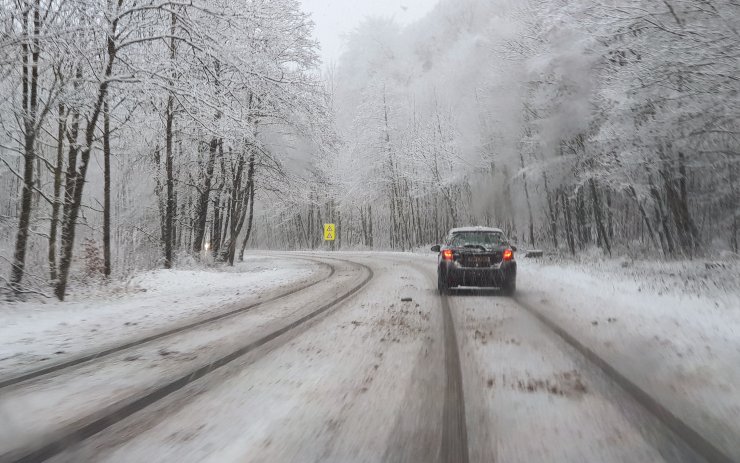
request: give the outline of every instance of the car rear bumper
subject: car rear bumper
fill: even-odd
[[[444,265],[440,269],[449,287],[460,286],[493,287],[500,287],[515,280],[516,276],[516,262],[508,262],[495,267],[483,268],[462,267],[454,263]]]

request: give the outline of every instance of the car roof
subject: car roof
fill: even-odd
[[[452,228],[448,234],[452,234],[464,232],[498,232],[503,234],[503,231],[501,229],[497,228],[478,226],[470,226],[466,227]]]

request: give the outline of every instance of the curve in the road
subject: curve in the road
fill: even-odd
[[[330,271],[326,277],[293,288],[275,296],[240,308],[161,332],[129,342],[111,347],[107,349],[81,356],[62,362],[26,372],[22,374],[0,380],[0,389],[14,385],[46,375],[57,372],[99,359],[158,340],[244,313],[264,305],[281,299],[312,287],[332,277],[336,270],[333,265],[313,259],[305,259],[315,261],[321,266],[328,267]]]
[[[60,433],[48,441],[39,445],[33,449],[28,449],[0,456],[0,462],[27,463],[33,463],[46,460],[58,454],[70,446],[86,439],[138,412],[188,385],[297,327],[315,318],[349,298],[361,290],[374,276],[372,269],[364,264],[334,258],[363,268],[367,273],[364,279],[344,293],[311,312],[281,328],[226,355],[213,362],[165,384],[121,406],[114,405],[90,418],[86,424],[82,424],[75,428]]]
[[[702,435],[666,408],[648,393],[621,373],[608,362],[586,346],[555,322],[535,308],[515,297],[516,302],[596,366],[609,378],[617,384],[649,412],[654,416],[705,460],[714,463],[731,463],[735,461]]]

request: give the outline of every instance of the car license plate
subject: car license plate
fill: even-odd
[[[476,267],[480,267],[489,266],[489,258],[484,256],[472,256],[470,259],[471,264]]]

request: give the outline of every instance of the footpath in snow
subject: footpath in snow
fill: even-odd
[[[660,263],[651,262],[605,261],[594,263],[575,263],[521,259],[518,277],[518,300],[545,315],[610,364],[684,421],[732,455],[740,455],[740,387],[740,267],[737,262],[707,269],[703,261]]]
[[[251,256],[246,260],[232,268],[185,270],[155,270],[138,275],[126,284],[112,284],[110,288],[71,294],[65,302],[53,300],[46,302],[3,303],[0,307],[0,377],[13,376],[19,372],[38,368],[105,347],[138,338],[236,308],[280,293],[285,287],[306,282],[317,272],[319,264],[307,260],[274,258],[265,256]]]

